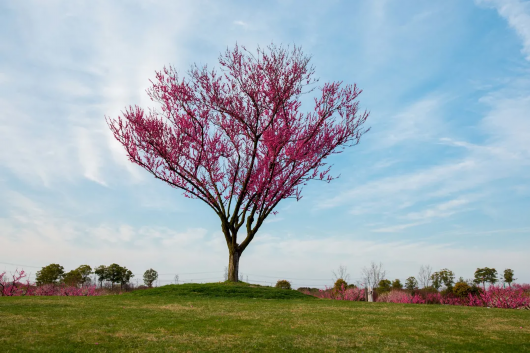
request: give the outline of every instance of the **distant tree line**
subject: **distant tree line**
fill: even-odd
[[[36,282],[37,286],[48,284],[64,284],[70,286],[74,286],[78,287],[93,284],[90,275],[95,274],[101,288],[104,282],[110,282],[112,288],[118,283],[122,289],[127,285],[134,276],[132,271],[123,266],[114,263],[108,266],[101,265],[93,269],[88,265],[82,265],[75,269],[68,272],[64,272],[64,267],[54,263],[44,267],[36,273]],[[152,269],[148,269],[143,275],[144,284],[148,287],[152,287],[152,285],[158,278],[158,274],[156,270]]]

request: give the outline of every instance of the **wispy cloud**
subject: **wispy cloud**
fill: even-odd
[[[406,229],[420,225],[427,223],[425,222],[413,222],[415,223],[411,223],[396,225],[387,227],[379,228],[372,230],[372,232],[381,233],[392,233],[399,232]]]
[[[129,104],[153,106],[144,92],[156,70],[172,63],[183,76],[192,62],[214,66],[219,53],[236,42],[251,48],[277,43],[301,45],[311,57],[321,81],[339,80],[362,87],[361,106],[371,111],[369,124],[373,129],[353,152],[339,155],[331,162],[343,177],[324,187],[308,185],[303,202],[280,204],[280,218],[270,218],[242,258],[242,271],[330,275],[333,261],[359,269],[371,260],[382,261],[396,270],[395,277],[412,275],[410,266],[426,263],[446,268],[448,258],[456,258],[453,270],[465,276],[478,266],[528,267],[522,247],[529,224],[522,213],[528,208],[530,164],[530,66],[529,2],[517,0],[402,2],[382,1],[340,2],[308,2],[306,7],[290,2],[252,4],[243,2],[210,3],[206,12],[202,1],[181,4],[169,1],[117,3],[99,2],[94,7],[60,0],[46,6],[28,2],[1,3],[0,47],[0,193],[8,200],[0,205],[0,248],[17,257],[8,260],[46,263],[57,261],[71,267],[83,262],[103,263],[123,261],[123,265],[180,269],[223,269],[227,260],[226,246],[215,215],[178,197],[181,193],[154,179],[142,169],[128,161],[122,146],[114,139],[104,121],[104,116],[116,117]]]
[[[429,141],[434,137],[443,133],[446,129],[442,116],[441,108],[445,99],[441,97],[428,97],[413,103],[396,115],[391,115],[386,118],[372,138],[378,140],[378,143],[373,146],[379,149],[385,149],[401,143],[416,143],[419,141]]]
[[[423,220],[425,221],[434,218],[442,218],[450,216],[461,210],[461,206],[468,204],[470,201],[470,199],[461,197],[445,202],[441,203],[431,208],[426,209],[418,212],[412,212],[408,213],[405,217],[412,220]]]
[[[475,0],[479,4],[489,5],[496,8],[499,14],[507,20],[509,24],[517,33],[523,43],[522,53],[526,54],[526,59],[530,61],[530,2],[521,0]]]
[[[233,21],[233,24],[246,28],[248,27],[248,24],[246,22],[239,20],[235,20],[237,21]]]

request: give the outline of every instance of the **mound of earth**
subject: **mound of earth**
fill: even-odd
[[[269,299],[304,299],[311,300],[316,298],[312,296],[304,294],[295,290],[279,289],[275,288],[250,284],[242,282],[235,283],[231,282],[220,282],[216,283],[196,284],[192,283],[176,285],[174,284],[153,288],[133,291],[128,295],[141,296],[183,296],[206,297],[217,297]]]

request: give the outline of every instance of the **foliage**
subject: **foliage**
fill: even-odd
[[[432,286],[428,286],[421,289],[420,292],[425,293],[438,293],[438,289],[437,289],[431,285]]]
[[[412,291],[412,290],[417,289],[418,285],[418,280],[417,282],[416,278],[411,276],[412,277],[407,278],[405,285],[405,288]]]
[[[291,289],[291,285],[289,281],[285,280],[278,280],[275,286],[275,288],[282,289]]]
[[[296,290],[306,294],[312,295],[319,292],[322,289],[310,287],[300,287]]]
[[[304,55],[300,48],[295,47],[291,50],[270,45],[268,51],[258,48],[257,56],[237,46],[219,57],[222,72],[194,66],[190,69],[188,78],[181,78],[172,66],[158,72],[147,92],[150,98],[161,105],[161,109],[146,111],[139,107],[128,107],[118,119],[105,118],[114,136],[124,148],[130,160],[173,187],[182,190],[185,196],[203,201],[220,217],[222,231],[229,249],[229,280],[237,282],[239,258],[269,215],[276,213],[275,209],[280,201],[289,198],[300,200],[302,187],[311,179],[331,181],[330,168],[324,161],[330,155],[341,152],[343,147],[356,145],[367,130],[362,128],[369,113],[358,114],[358,97],[361,92],[354,84],[341,87],[341,82],[322,84],[313,112],[305,114],[300,112],[302,94],[305,87],[316,83],[313,67],[309,66],[310,57]],[[241,226],[247,232],[243,241],[236,239]]]
[[[149,270],[146,270],[143,276],[144,284],[150,288],[152,287],[152,283],[158,279],[158,273],[157,271],[152,269],[147,269]]]
[[[466,282],[460,282],[460,281],[456,283],[452,290],[452,291],[456,296],[461,298],[466,297],[467,297],[470,292],[471,288]]]
[[[485,267],[483,268],[477,268],[477,269],[474,274],[474,282],[477,284],[482,283],[484,288],[485,288],[485,283],[489,283],[494,284],[498,281],[497,277],[497,273],[496,269],[492,268]]]
[[[121,287],[122,286],[130,281],[130,279],[134,276],[131,271],[126,268],[114,263],[107,267],[106,272],[107,280],[109,280],[112,284],[116,283],[120,283]]]
[[[115,283],[119,283],[121,288],[130,281],[131,278],[134,277],[133,273],[125,267],[123,267],[115,263],[114,263],[107,267],[102,265],[97,267],[94,272],[98,276],[98,280],[101,284],[103,281],[107,281],[111,282],[113,288]]]
[[[377,289],[377,293],[380,294],[387,292],[391,290],[391,285],[392,285],[391,281],[386,279],[383,279],[379,281]]]
[[[51,264],[44,267],[39,271],[37,271],[36,275],[36,279],[37,285],[50,284],[58,283],[62,280],[64,273],[64,267],[57,264]]]
[[[515,280],[514,275],[514,271],[511,269],[505,269],[504,272],[503,278],[505,283],[508,283],[511,288],[511,283]]]
[[[437,272],[436,272],[431,275],[432,286],[438,290],[444,285],[449,290],[451,290],[454,284],[454,280],[455,276],[453,272],[447,269],[443,269]]]
[[[341,278],[339,278],[335,281],[333,289],[335,292],[339,292],[344,286],[345,289],[348,285],[347,282],[343,279]]]
[[[401,283],[399,279],[395,279],[392,283],[392,289],[394,290],[398,290],[403,289],[403,285]]]
[[[77,270],[72,270],[66,273],[63,278],[63,281],[66,285],[76,287],[80,284],[82,283],[83,278],[80,272],[76,269]]]
[[[80,273],[81,277],[81,282],[79,282],[83,285],[87,285],[91,282],[90,277],[91,274],[93,273],[92,270],[91,266],[87,265],[81,265],[75,270],[78,271]]]
[[[98,276],[98,280],[100,283],[100,285],[103,281],[107,280],[107,267],[103,265],[102,265],[95,268],[94,273]]]

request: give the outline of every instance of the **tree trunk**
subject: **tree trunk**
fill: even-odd
[[[234,282],[238,282],[239,278],[239,264],[240,254],[239,250],[231,250],[233,249],[229,250],[229,256],[228,277],[228,281]]]

